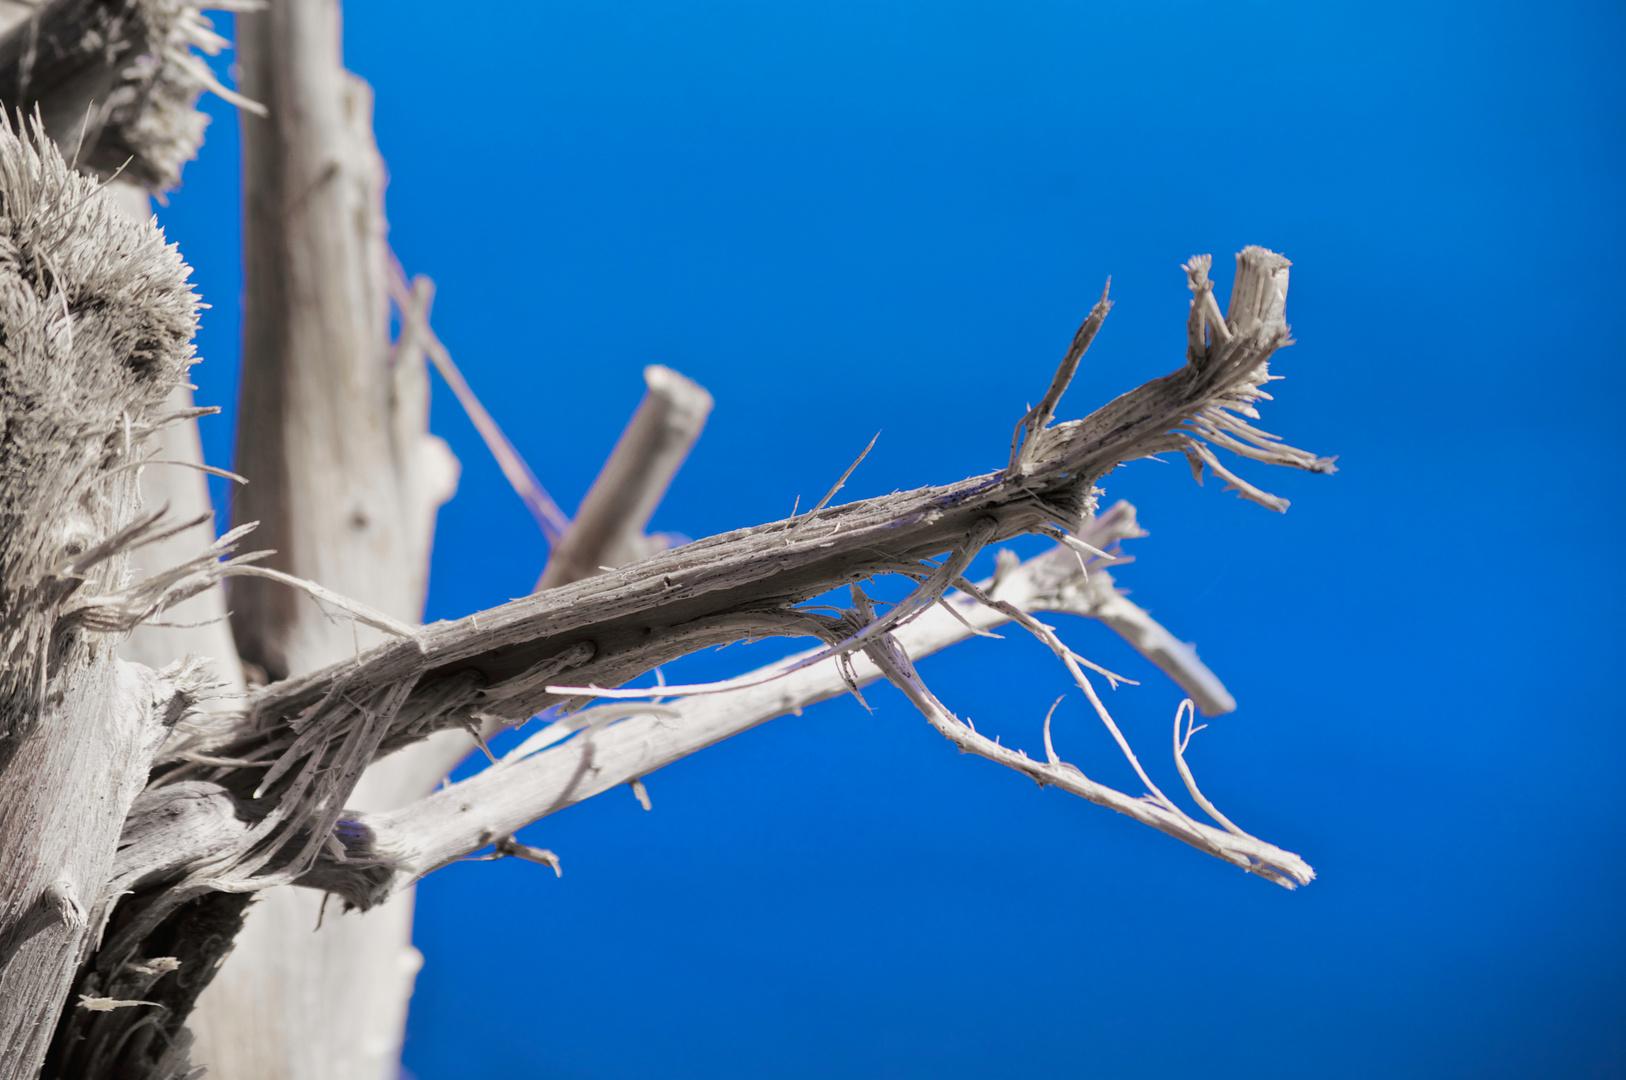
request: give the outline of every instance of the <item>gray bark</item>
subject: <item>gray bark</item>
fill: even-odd
[[[383,169],[370,140],[371,92],[339,65],[338,7],[330,0],[291,0],[239,19],[239,56],[243,91],[268,105],[268,118],[244,117],[245,267],[243,371],[235,469],[250,480],[233,504],[235,523],[260,522],[254,542],[277,552],[265,565],[316,581],[395,617],[415,621],[422,605],[423,572],[399,573],[418,546],[405,542],[409,456],[394,445],[382,202]],[[306,598],[267,580],[232,581],[232,625],[241,655],[273,681],[327,665],[377,640],[375,632],[330,620]]]

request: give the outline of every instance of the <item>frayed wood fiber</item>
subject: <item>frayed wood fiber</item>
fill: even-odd
[[[259,109],[220,84],[197,49],[214,56],[230,43],[214,31],[197,5],[175,0],[48,0],[0,38],[0,101],[10,115],[39,113],[46,131],[80,168],[105,178],[116,174],[158,195],[179,184],[183,164],[195,158],[210,119],[195,106],[202,93],[209,90],[241,107]],[[219,0],[208,7],[235,11],[252,10],[256,5],[238,0]]]
[[[119,638],[152,609],[129,601],[144,594],[124,581],[126,552],[159,534],[162,513],[141,511],[136,483],[146,437],[176,418],[165,414],[165,400],[191,364],[198,303],[187,283],[188,269],[154,224],[124,217],[101,184],[72,170],[37,120],[23,133],[0,119],[0,1078],[36,1074],[77,969],[96,944],[112,906],[104,892],[126,814],[145,783],[155,752],[209,676],[200,661],[172,665],[161,672],[122,662],[113,653]]]
[[[191,365],[198,304],[186,280],[190,270],[153,224],[133,222],[119,212],[96,182],[73,171],[38,126],[26,134],[0,123],[0,738],[29,733],[38,723],[50,679],[77,654],[68,636],[91,610],[75,601],[117,589],[123,561],[116,558],[157,524],[138,522],[135,467],[142,440],[164,422],[161,406]]]

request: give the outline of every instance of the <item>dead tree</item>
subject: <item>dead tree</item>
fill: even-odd
[[[0,37],[0,102],[35,119],[0,131],[0,1054],[0,1076],[179,1078],[204,1065],[226,1079],[387,1076],[395,1063],[416,960],[409,940],[413,883],[438,867],[469,857],[558,860],[514,840],[516,830],[576,802],[646,774],[757,724],[887,678],[957,747],[1122,813],[1262,878],[1291,888],[1314,877],[1303,860],[1239,829],[1203,796],[1182,755],[1194,729],[1192,706],[1176,715],[1173,757],[1202,821],[1155,785],[1094,689],[1117,678],[1075,653],[1040,615],[1061,612],[1101,619],[1157,663],[1207,716],[1235,705],[1194,653],[1118,592],[1107,570],[1139,528],[1127,503],[1098,511],[1099,480],[1125,460],[1175,452],[1271,510],[1287,505],[1226,468],[1214,451],[1327,473],[1333,465],[1253,426],[1274,352],[1286,344],[1287,259],[1258,247],[1241,252],[1229,306],[1222,314],[1201,256],[1184,267],[1192,298],[1184,363],[1082,419],[1055,423],[1059,400],[1111,307],[1103,292],[1036,407],[1017,422],[1006,467],[989,475],[843,505],[824,501],[790,518],[672,548],[644,530],[712,405],[708,393],[664,367],[647,370],[648,394],[573,521],[559,510],[475,399],[430,327],[431,283],[406,279],[389,252],[368,88],[339,64],[339,11],[333,0],[283,0],[238,18],[242,99],[216,85],[192,48],[221,48],[196,10],[174,0],[49,0]],[[194,101],[210,88],[244,106],[246,299],[236,528],[214,539],[189,387],[196,304],[183,263],[145,213],[146,197],[173,184],[204,133]],[[426,428],[430,365],[460,397],[553,548],[535,595],[454,621],[419,626],[436,509],[456,485],[457,463]],[[1097,783],[1046,745],[1043,761],[1003,747],[956,717],[919,678],[913,660],[1009,622],[1045,641],[1091,703],[1147,790],[1136,796]],[[723,683],[649,691],[617,689],[661,664],[709,645],[779,636],[814,638],[816,648]],[[550,722],[475,777],[435,791],[453,765],[492,734],[545,714]],[[1054,537],[1057,547],[1023,564],[1002,555],[992,579],[964,577],[980,550],[1026,532]],[[882,574],[913,579],[910,596],[881,612],[862,586]],[[845,585],[852,604],[833,614],[805,601]],[[309,931],[330,896],[352,914]]]

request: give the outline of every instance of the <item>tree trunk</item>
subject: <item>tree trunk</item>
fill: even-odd
[[[77,968],[99,937],[109,906],[103,893],[126,814],[144,784],[155,751],[190,703],[198,673],[173,667],[164,676],[117,659],[113,645],[144,614],[125,580],[126,552],[157,532],[152,516],[138,516],[137,481],[143,440],[164,419],[164,403],[191,363],[196,299],[185,283],[186,268],[150,222],[132,222],[93,181],[71,171],[41,131],[22,141],[7,127],[0,131],[0,234],[9,256],[0,267],[0,319],[7,345],[0,353],[0,590],[0,945],[0,1077],[31,1076],[39,1069]]]
[[[269,564],[412,623],[421,618],[435,511],[455,484],[456,464],[442,442],[427,435],[428,385],[421,352],[390,353],[384,171],[371,137],[371,90],[341,67],[339,6],[332,0],[284,0],[259,13],[238,17],[241,92],[268,107],[267,118],[244,115],[245,326],[236,469],[251,481],[236,496],[235,522],[261,521],[253,543],[278,551]],[[410,945],[412,898],[409,894],[364,915],[322,911],[322,893],[285,886],[267,890],[252,908],[237,946],[194,1013],[195,1059],[230,1080],[394,1078],[418,954]],[[313,601],[269,580],[240,579],[231,584],[232,627],[242,658],[266,680],[300,675],[356,655],[380,641],[377,631],[329,618]],[[360,809],[391,810],[428,792],[472,742],[463,732],[449,732],[373,767],[348,801]]]

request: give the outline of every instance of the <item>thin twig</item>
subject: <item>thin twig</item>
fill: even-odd
[[[889,636],[870,645],[865,652],[938,730],[961,748],[1017,770],[1044,784],[1049,784],[1125,814],[1226,861],[1290,889],[1313,880],[1315,872],[1299,857],[1253,837],[1239,836],[1208,827],[1160,803],[1132,797],[1088,779],[1080,770],[1064,762],[1039,762],[979,734],[948,711],[919,678],[906,652]]]
[[[879,430],[858,456],[849,466],[837,481],[815,507],[808,511],[803,519],[810,518],[828,505],[837,493],[844,487],[846,482],[872,449],[878,440],[880,432]]]
[[[301,590],[316,599],[337,608],[361,622],[376,629],[404,638],[414,637],[420,629],[395,619],[360,602],[334,592],[316,583],[268,568],[234,562],[221,568],[221,575],[227,577],[238,576],[259,577],[279,582]]]
[[[418,289],[409,286],[399,263],[392,260],[390,294],[401,313],[403,322],[412,324],[412,333],[422,336],[426,353],[463,408],[511,485],[531,513],[550,544],[556,544],[570,527],[570,521],[543,487],[522,457],[475,395],[428,322],[428,308],[434,284],[420,274],[416,279]]]
[[[140,468],[151,465],[170,465],[188,468],[226,479],[241,485],[249,482],[246,477],[226,469],[197,462],[169,459],[147,458],[127,463],[111,471],[118,471],[128,468]]]
[[[1189,792],[1201,808],[1228,831],[1237,836],[1249,836],[1225,816],[1202,794],[1183,755],[1192,735],[1207,725],[1190,726],[1194,721],[1195,705],[1189,698],[1182,701],[1177,711],[1174,723],[1174,757],[1181,776]],[[1182,717],[1186,717],[1187,729],[1183,737],[1181,731]]]
[[[1051,734],[1051,725],[1054,712],[1064,698],[1062,696],[1057,698],[1048,711],[1045,718],[1043,728],[1043,739],[1048,762],[1053,765],[1057,765],[1061,763],[1059,758],[1054,749]]]
[[[1109,278],[1098,301],[1078,330],[1041,401],[1023,417],[1013,435],[1009,471],[1015,475],[1034,457],[1036,437],[1049,423],[1062,396],[1073,378],[1079,363],[1112,306],[1108,298],[1111,283]]]

